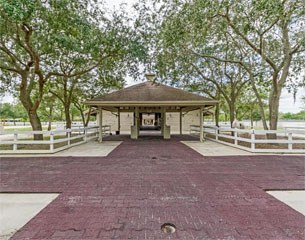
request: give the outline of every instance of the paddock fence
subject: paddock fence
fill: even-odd
[[[67,129],[50,131],[0,131],[0,154],[34,154],[51,153],[55,153],[69,148],[89,141],[98,139],[99,131],[98,125],[93,127],[88,127]],[[102,129],[103,136],[111,134],[111,125],[103,125]],[[43,135],[43,140],[34,140],[34,135],[39,134]]]
[[[305,129],[293,129],[289,128],[282,130],[264,130],[244,129],[240,129],[227,127],[207,126],[203,126],[204,138],[227,145],[251,152],[256,153],[294,153],[305,154]],[[190,125],[190,135],[199,135],[200,131],[200,125]],[[268,139],[266,136],[272,134],[276,134],[276,139]]]

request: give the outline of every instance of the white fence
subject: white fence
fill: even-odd
[[[204,126],[204,137],[207,139],[218,142],[235,147],[248,151],[258,153],[305,153],[305,130],[301,129],[272,130],[253,130],[241,129],[226,127]],[[198,135],[200,131],[200,126],[196,125],[191,125],[190,132],[191,135]],[[266,136],[268,134],[277,134],[277,139],[267,139]]]
[[[71,129],[48,131],[0,131],[0,154],[13,154],[18,153],[22,154],[31,153],[54,153],[98,138],[99,127],[91,127]],[[103,135],[108,135],[111,131],[110,125],[106,125],[102,127]],[[33,140],[35,134],[43,134],[43,140]]]

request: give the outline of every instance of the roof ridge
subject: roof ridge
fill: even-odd
[[[127,101],[125,102],[134,101],[144,102],[153,101],[215,101],[215,100],[208,98],[204,96],[175,87],[167,85],[161,82],[144,81],[140,83],[106,94],[87,101]]]
[[[160,85],[170,88],[177,90],[184,93],[188,93],[196,96],[204,97],[204,96],[197,94],[194,93],[186,90],[184,90],[180,88],[171,86],[161,83],[159,83]]]
[[[147,82],[148,81],[143,81],[145,82],[135,84],[127,87],[125,88],[120,89],[109,93],[106,93],[102,95],[95,97],[89,101],[94,100],[100,98],[104,96],[109,95],[107,96],[111,95],[124,91],[127,89],[130,89],[138,86],[143,84]]]

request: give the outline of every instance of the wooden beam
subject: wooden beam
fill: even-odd
[[[183,107],[182,110],[184,112],[188,112],[193,111],[201,108],[199,107],[201,106],[189,106],[187,107]]]

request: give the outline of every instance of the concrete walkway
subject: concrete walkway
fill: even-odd
[[[203,156],[179,141],[189,141],[193,139],[175,137],[170,140],[147,138],[142,141],[126,140],[106,157],[53,157],[21,158],[1,158],[0,163],[1,178],[0,185],[0,192],[30,192],[61,193],[58,197],[11,238],[13,239],[154,239],[293,239],[304,239],[305,217],[264,191],[272,189],[304,189],[305,161],[304,156],[223,156],[219,157]],[[172,234],[161,232],[161,226],[165,223],[175,224],[176,232]]]
[[[101,143],[100,143],[96,141],[91,141],[84,144],[76,146],[71,148],[54,154],[54,156],[76,156],[91,157],[95,157],[99,156],[102,157],[106,156],[114,150],[117,146],[121,144],[121,141],[105,141]]]
[[[185,144],[203,156],[223,156],[242,155],[257,155],[257,154],[246,151],[226,145],[218,143],[213,141],[207,140],[203,141],[205,142],[193,141],[183,141],[181,142]]]
[[[6,240],[8,239],[36,215],[52,201],[60,194],[32,194],[24,193],[26,194],[6,193],[0,193],[0,240]]]

